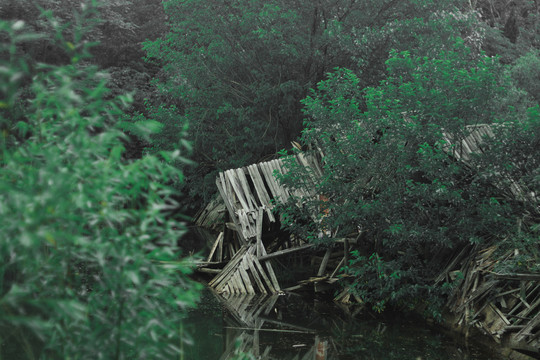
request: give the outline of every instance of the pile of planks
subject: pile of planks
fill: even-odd
[[[465,252],[461,251],[436,280],[438,281],[455,279],[459,275],[464,276],[448,301],[447,306],[456,316],[456,326],[463,328],[476,327],[491,337],[499,343],[503,343],[519,351],[540,356],[540,274],[501,274],[494,271],[498,261],[503,261],[519,254],[517,250],[509,252],[499,260],[494,260],[493,255],[497,248],[493,246],[488,248],[477,251],[474,247]]]
[[[209,286],[213,287],[218,293],[249,294],[261,293],[265,294],[269,293],[272,294],[280,291],[280,287],[272,267],[270,263],[264,261],[264,267],[255,255],[256,246],[252,246],[244,245],[227,264],[217,276],[209,282]]]
[[[262,242],[262,230],[265,216],[271,224],[277,221],[272,211],[276,203],[285,202],[292,195],[301,198],[316,196],[313,185],[305,190],[290,190],[284,186],[277,180],[276,175],[284,174],[286,167],[282,159],[277,159],[266,162],[250,165],[246,167],[228,170],[220,173],[216,180],[217,187],[229,216],[230,222],[225,223],[226,227],[234,232],[233,236],[226,237],[225,232],[221,232],[215,240],[206,262],[199,267],[200,271],[218,274],[209,284],[219,293],[247,294],[262,293],[276,293],[280,291],[280,287],[270,261],[273,257],[284,255],[290,250],[303,249],[300,242],[294,244],[290,241],[287,242],[291,249],[284,249],[273,254],[268,254]],[[299,153],[290,159],[305,167],[313,169],[310,173],[320,177],[322,171],[316,159]],[[199,222],[203,225],[218,218],[220,213],[218,201],[198,216]],[[226,258],[225,251],[229,251],[228,262],[222,270],[208,267],[208,265],[219,264]],[[280,243],[274,250],[286,246]]]
[[[197,227],[203,228],[214,231],[219,231],[219,226],[223,223],[225,214],[227,210],[224,203],[222,197],[216,196],[203,208],[198,211],[194,217],[195,220],[194,223]]]
[[[300,198],[314,196],[313,187],[302,190],[296,190],[292,191],[284,186],[277,180],[276,175],[287,173],[282,159],[271,160],[271,161],[254,164],[242,168],[232,169],[220,173],[216,180],[217,187],[237,231],[243,240],[254,238],[258,233],[256,220],[260,209],[265,211],[270,222],[276,222],[275,215],[271,212],[276,203],[283,203],[292,195]],[[301,165],[315,169],[314,173],[318,174],[322,173],[317,162],[309,157],[299,153],[295,158]]]

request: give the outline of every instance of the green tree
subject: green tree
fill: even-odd
[[[513,65],[510,70],[510,73],[512,78],[516,84],[516,86],[524,90],[538,103],[540,103],[540,50],[534,50],[519,58]]]
[[[540,48],[540,5],[538,1],[516,0],[512,1],[492,0],[476,0],[468,2],[471,9],[476,10],[483,21],[484,26],[479,27],[484,35],[484,39],[482,47],[488,55],[500,55],[502,63],[511,64],[526,53]]]
[[[330,200],[323,205],[330,210],[331,216],[322,216],[319,226],[311,230],[311,238],[315,240],[323,229],[337,231],[336,237],[358,236],[361,242],[348,267],[349,273],[353,275],[352,288],[367,302],[379,311],[389,304],[395,306],[416,306],[420,299],[428,299],[424,305],[437,305],[444,288],[433,288],[433,279],[445,258],[456,249],[471,244],[501,243],[518,232],[514,218],[517,214],[538,213],[532,201],[505,196],[514,182],[522,183],[523,193],[536,193],[538,181],[537,147],[525,149],[525,144],[537,143],[539,134],[537,110],[519,111],[511,107],[505,99],[524,96],[512,86],[502,66],[495,59],[473,53],[458,37],[455,45],[430,57],[414,52],[392,52],[387,62],[387,77],[376,87],[362,89],[358,75],[347,69],[336,69],[303,101],[308,119],[301,139],[307,147],[311,146],[323,154],[325,175],[316,186]],[[475,127],[486,123],[496,135],[485,139],[480,152],[467,161],[458,161],[450,155],[450,150],[475,131]],[[283,180],[294,187],[305,174],[291,163],[294,171]],[[321,205],[317,199],[303,204],[305,211],[316,214]],[[539,219],[535,214],[528,224],[534,227]]]
[[[116,66],[139,63],[144,54],[140,46],[143,40],[156,38],[165,30],[163,9],[159,0],[95,0],[91,3],[100,10],[100,19],[93,19],[94,24],[84,33],[85,40],[90,40],[97,43],[91,50],[94,56],[92,61],[103,67]],[[9,20],[24,20],[29,28],[36,32],[46,33],[50,36],[32,44],[27,44],[26,52],[39,61],[54,64],[59,64],[69,60],[69,55],[65,53],[64,49],[51,43],[49,39],[59,35],[57,31],[61,26],[66,35],[73,35],[73,23],[77,14],[86,3],[72,0],[5,0],[0,6],[0,19]],[[55,15],[54,20],[44,15],[42,10]],[[147,13],[153,13],[150,18]]]
[[[23,21],[0,22],[0,240],[0,334],[2,341],[2,356],[22,358],[122,359],[127,358],[171,358],[179,354],[183,337],[178,331],[184,308],[194,305],[198,287],[187,277],[190,269],[186,260],[180,260],[177,241],[185,231],[174,215],[179,206],[174,199],[174,192],[167,184],[173,179],[182,179],[182,173],[173,165],[182,154],[178,149],[144,157],[138,160],[126,160],[123,156],[126,137],[115,125],[122,114],[121,107],[129,102],[129,96],[107,101],[106,75],[83,61],[91,52],[81,33],[96,15],[90,2],[82,13],[73,16],[74,31],[58,30],[56,43],[71,59],[67,65],[30,64],[19,54],[34,41],[40,41],[41,37],[26,29]],[[156,122],[137,123],[139,135],[149,136],[160,128]]]
[[[337,66],[352,68],[362,72],[361,82],[364,86],[376,84],[384,75],[384,63],[390,49],[427,48],[426,44],[445,44],[458,27],[467,36],[471,31],[473,18],[460,12],[455,1],[430,2],[418,1],[302,1],[294,0],[250,1],[242,0],[228,1],[172,0],[164,3],[170,29],[167,35],[145,45],[149,60],[163,66],[163,72],[158,86],[168,100],[177,107],[190,124],[190,135],[194,142],[194,156],[199,166],[189,176],[191,195],[214,193],[215,171],[252,163],[273,155],[297,137],[302,127],[302,113],[299,101],[307,95],[307,91],[323,78],[325,73]]]

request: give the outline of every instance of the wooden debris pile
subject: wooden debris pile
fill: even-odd
[[[464,127],[462,132],[458,134],[453,134],[444,130],[442,132],[444,144],[442,149],[457,160],[465,164],[473,170],[477,169],[478,165],[475,160],[474,156],[489,151],[486,142],[487,139],[492,139],[497,136],[495,130],[502,129],[501,125],[491,124],[478,124],[474,125],[468,125]],[[503,195],[521,202],[530,202],[536,205],[537,209],[540,199],[540,195],[530,190],[525,181],[517,176],[512,176],[501,172],[498,179],[493,181],[493,185],[499,188]]]
[[[280,289],[278,282],[272,267],[268,262],[264,262],[264,267],[255,255],[256,246],[247,247],[246,245],[241,248],[222,270],[209,284],[212,287],[219,293],[246,294],[253,294],[258,293],[269,294],[277,293]]]
[[[497,247],[493,246],[479,251],[469,247],[461,251],[438,277],[437,282],[445,280],[449,282],[459,277],[463,277],[458,286],[448,300],[447,306],[456,317],[455,325],[461,328],[467,329],[473,326],[492,337],[496,342],[508,345],[516,350],[536,356],[540,356],[540,274],[502,274],[495,272],[495,266],[499,260],[492,259]],[[515,251],[507,254],[503,257],[503,261],[519,254]]]
[[[317,196],[314,191],[314,186],[309,186],[302,190],[291,190],[282,185],[274,176],[285,172],[283,160],[278,159],[219,173],[216,182],[222,200],[227,211],[225,223],[225,227],[214,240],[207,261],[199,265],[199,271],[216,274],[215,278],[208,284],[220,293],[246,294],[263,293],[276,293],[281,290],[272,265],[271,259],[307,249],[312,246],[299,239],[288,237],[286,241],[276,241],[266,244],[272,246],[269,254],[262,238],[264,224],[276,223],[277,219],[272,211],[276,204],[285,201],[292,195],[301,198]],[[222,212],[217,201],[197,216],[197,225],[209,227],[214,225]],[[312,169],[313,176],[319,176],[323,173],[315,158],[300,154],[293,157],[299,164]]]
[[[313,187],[309,187],[304,190],[294,190],[294,192],[280,184],[274,174],[285,174],[284,164],[282,158],[270,161],[251,165],[245,167],[221,172],[216,180],[216,184],[220,194],[227,208],[236,230],[242,241],[255,238],[259,232],[256,221],[260,209],[264,210],[270,222],[277,222],[272,211],[276,203],[285,202],[291,194],[301,198],[314,196]],[[304,166],[316,169],[316,174],[323,174],[315,159],[299,154],[295,159]]]

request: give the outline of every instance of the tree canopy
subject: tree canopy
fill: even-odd
[[[194,143],[194,155],[199,167],[187,176],[192,195],[207,195],[214,192],[215,171],[252,163],[273,155],[297,137],[302,129],[303,116],[300,101],[327,73],[337,66],[346,67],[360,71],[362,86],[375,85],[384,75],[384,63],[391,48],[405,50],[409,48],[430,49],[428,43],[442,47],[451,39],[456,27],[474,42],[471,22],[474,18],[458,9],[455,1],[432,2],[404,1],[315,1],[311,2],[284,0],[262,1],[173,1],[164,3],[170,30],[166,35],[145,45],[149,60],[164,67],[158,86],[170,103],[176,104],[179,114],[189,125],[189,133]]]

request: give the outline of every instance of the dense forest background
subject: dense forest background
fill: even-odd
[[[503,271],[538,271],[540,156],[540,2],[524,0],[385,0],[250,1],[148,0],[73,1],[67,0],[4,0],[0,5],[1,75],[0,94],[2,162],[1,248],[0,297],[2,329],[29,352],[36,351],[29,340],[51,356],[73,354],[75,359],[103,348],[103,358],[123,358],[138,346],[166,358],[180,349],[167,345],[178,334],[172,308],[193,303],[195,286],[186,278],[187,266],[177,261],[185,214],[192,214],[214,196],[216,172],[299,151],[324,153],[325,177],[316,185],[328,200],[324,205],[333,215],[318,222],[304,221],[322,204],[290,202],[281,208],[286,224],[299,234],[325,247],[329,240],[318,236],[326,228],[336,229],[336,237],[359,233],[366,237],[345,271],[352,275],[351,287],[369,304],[381,311],[387,306],[415,307],[417,299],[428,299],[432,317],[436,315],[451,284],[433,285],[431,276],[443,258],[459,247],[496,245],[522,251],[516,262],[500,264]],[[478,125],[488,125],[494,135],[483,140],[483,152],[465,162],[453,161],[447,147],[471,134]],[[282,180],[293,186],[302,186],[303,170],[291,164],[292,172]],[[11,329],[32,329],[30,340]]]
[[[291,147],[290,142],[299,138],[305,116],[301,102],[315,86],[337,67],[347,68],[360,75],[360,89],[377,85],[387,74],[386,64],[390,51],[414,51],[416,56],[430,55],[451,45],[456,37],[461,37],[472,51],[489,57],[498,56],[501,64],[510,65],[514,85],[538,101],[537,75],[539,4],[535,1],[464,1],[460,0],[388,2],[354,1],[319,1],[306,4],[294,1],[205,3],[185,1],[118,0],[100,4],[101,23],[86,35],[86,39],[100,43],[92,49],[92,61],[111,75],[109,86],[115,94],[133,91],[135,100],[128,111],[135,122],[142,117],[153,118],[168,128],[150,144],[138,142],[129,147],[130,156],[139,157],[144,149],[161,149],[177,142],[182,129],[189,125],[189,136],[194,148],[193,159],[197,165],[188,169],[188,193],[194,208],[198,208],[215,193],[214,178],[218,171],[273,157],[279,150]],[[24,19],[32,29],[52,34],[51,25],[40,14],[39,6],[51,12],[63,23],[68,23],[79,5],[68,1],[9,0],[0,6],[2,19]],[[43,40],[27,49],[26,54],[35,60],[57,64],[68,61],[68,55],[49,41]]]

